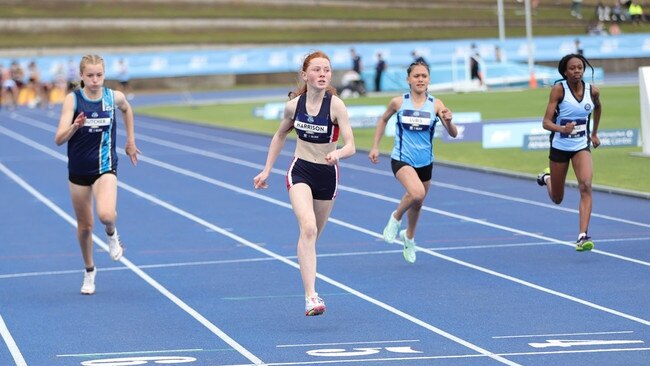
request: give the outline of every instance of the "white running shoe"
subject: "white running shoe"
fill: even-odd
[[[400,237],[403,242],[404,246],[403,251],[403,255],[406,261],[413,264],[416,260],[416,245],[413,239],[408,239],[406,236],[406,230],[402,230],[400,233]]]
[[[395,239],[397,235],[401,225],[401,220],[397,221],[394,217],[395,210],[393,211],[390,216],[389,220],[383,231],[383,239],[388,243],[392,243]]]
[[[317,293],[312,296],[305,298],[305,316],[315,316],[323,314],[325,312],[326,308],[324,301],[319,297]]]
[[[91,295],[95,293],[95,278],[97,270],[95,266],[92,271],[88,272],[89,271],[85,271],[83,284],[81,288],[81,293],[85,295]]]
[[[109,248],[109,253],[111,257],[114,261],[118,261],[122,257],[124,250],[123,244],[122,243],[117,232],[116,228],[112,236],[107,236],[107,240]]]

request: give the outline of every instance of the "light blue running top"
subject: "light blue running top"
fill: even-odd
[[[552,147],[564,151],[579,151],[589,146],[590,142],[590,120],[594,105],[591,95],[591,85],[583,81],[584,87],[584,91],[582,100],[578,101],[565,80],[561,82],[564,89],[564,95],[557,107],[554,116],[554,122],[559,126],[563,126],[571,122],[577,123],[572,133],[568,134],[552,132],[550,139]]]
[[[117,169],[116,138],[116,125],[114,95],[112,90],[104,87],[101,98],[94,100],[88,99],[81,89],[74,91],[76,104],[73,121],[79,113],[83,111],[86,117],[86,121],[83,127],[76,131],[67,144],[68,158],[68,169],[71,174],[92,176],[102,174],[108,171]]]
[[[391,158],[400,161],[404,162],[415,168],[423,167],[432,163],[434,159],[433,148],[433,139],[435,128],[438,118],[435,113],[434,97],[427,94],[425,103],[420,109],[416,109],[413,103],[410,93],[404,93],[402,104],[397,114],[396,125],[396,133]]]

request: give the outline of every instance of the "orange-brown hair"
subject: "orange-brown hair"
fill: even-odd
[[[329,57],[325,53],[321,51],[314,51],[307,55],[304,60],[300,72],[306,72],[310,64],[311,60],[318,58],[324,58],[331,62]],[[307,85],[303,83],[294,91],[289,93],[289,98],[291,99],[306,93],[307,89]],[[336,89],[332,86],[330,84],[326,90],[333,95],[337,95]]]

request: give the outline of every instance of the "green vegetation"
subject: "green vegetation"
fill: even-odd
[[[497,0],[478,0],[461,2],[449,0],[432,1],[422,0],[343,2],[333,5],[316,1],[276,3],[255,3],[243,1],[155,1],[139,0],[115,2],[111,0],[53,0],[47,1],[23,0],[4,3],[0,9],[0,18],[18,21],[22,19],[63,19],[69,21],[68,26],[51,28],[45,23],[27,28],[1,27],[0,48],[41,47],[78,47],[199,44],[204,45],[225,45],[289,43],[342,42],[358,42],[498,37]],[[597,1],[584,0],[583,5],[584,20],[577,20],[569,14],[568,4],[553,2],[540,2],[533,15],[534,35],[583,34],[592,18]],[[523,4],[513,1],[504,1],[505,29],[508,37],[525,37],[525,24]],[[125,24],[122,28],[80,27],[77,20],[132,20],[139,26]],[[626,23],[621,25],[622,33],[638,33],[650,31],[649,23],[638,26]],[[173,20],[185,19],[189,22],[146,26],[147,20]],[[230,20],[229,24],[195,25],[192,20]],[[279,25],[247,23],[264,20],[287,20]],[[296,21],[308,21],[307,25],[299,25]]]
[[[459,94],[437,94],[453,112],[480,112],[484,121],[517,118],[539,118],[540,124],[548,101],[549,88],[540,89]],[[519,148],[483,149],[480,142],[447,143],[437,140],[435,149],[437,160],[482,167],[487,167],[529,174],[535,174],[548,164],[548,151],[525,151]],[[277,128],[278,121],[268,121],[252,115],[253,108],[263,106],[265,102],[256,103],[226,104],[199,106],[173,106],[137,109],[138,113],[184,121],[188,121],[272,135]],[[630,152],[639,152],[641,148],[635,147],[596,148],[593,153],[595,169],[594,184],[650,193],[650,185],[647,159],[631,156]],[[639,90],[637,86],[612,87],[601,87],[601,99],[603,103],[603,113],[600,129],[640,128]],[[374,129],[355,129],[355,141],[359,150],[369,150],[372,144]],[[367,97],[345,100],[347,105],[386,105],[391,97]],[[392,139],[383,137],[381,147],[382,152],[389,152],[392,147]]]

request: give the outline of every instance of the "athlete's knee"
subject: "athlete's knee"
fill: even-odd
[[[116,218],[116,212],[113,210],[98,210],[97,215],[98,215],[98,219],[105,225],[110,224],[115,222]]]
[[[315,223],[311,224],[305,224],[301,225],[300,230],[300,236],[301,236],[303,240],[310,242],[315,241],[317,237],[318,233],[317,225]]]
[[[78,222],[77,225],[77,230],[78,234],[82,235],[89,234],[93,232],[93,223],[91,222]]]
[[[410,206],[409,210],[415,211],[419,211],[422,209],[424,201],[423,200],[415,200],[411,206]]]
[[[592,185],[590,180],[588,181],[584,181],[579,183],[578,187],[581,194],[591,194],[592,190]]]
[[[408,193],[412,201],[412,207],[421,207],[424,201],[426,195],[426,191],[423,189],[419,190],[416,190]]]

